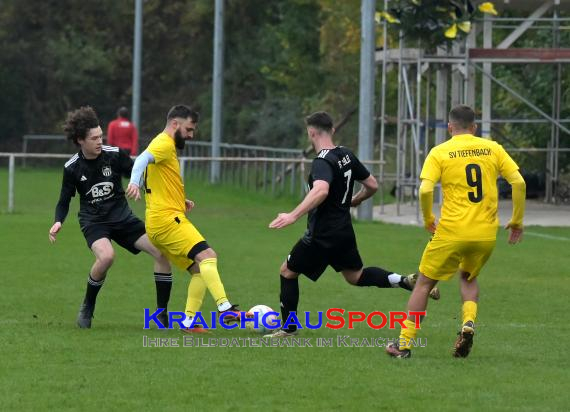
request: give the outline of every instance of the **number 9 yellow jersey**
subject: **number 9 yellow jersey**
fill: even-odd
[[[423,166],[420,178],[430,180],[436,183],[441,180],[443,196],[443,202],[440,218],[434,238],[450,240],[495,240],[498,223],[498,200],[497,179],[499,175],[505,176],[518,170],[518,166],[501,145],[495,142],[468,134],[454,136],[449,140],[433,148],[427,157]]]

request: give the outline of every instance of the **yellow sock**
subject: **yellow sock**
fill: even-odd
[[[188,292],[185,311],[188,316],[194,317],[197,311],[199,311],[202,305],[204,297],[206,290],[206,285],[202,278],[201,274],[192,274],[190,282],[188,288]]]
[[[465,301],[463,304],[462,308],[463,316],[463,324],[467,323],[465,322],[472,321],[474,324],[477,314],[477,303],[473,301]]]
[[[219,305],[229,301],[226,296],[225,290],[220,278],[217,267],[217,258],[208,258],[210,259],[205,259],[199,263],[200,271],[203,280],[207,288],[215,301],[216,305]]]
[[[415,340],[417,334],[417,330],[415,327],[415,322],[410,320],[405,320],[404,323],[407,327],[407,329],[402,327],[399,339],[399,350],[409,349],[413,348],[412,347],[410,340],[413,339]]]

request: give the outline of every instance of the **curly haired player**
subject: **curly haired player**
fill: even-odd
[[[88,106],[70,112],[64,125],[64,130],[68,139],[78,146],[80,150],[65,163],[60,198],[55,210],[55,222],[49,232],[49,240],[54,243],[68,213],[71,199],[77,191],[80,198],[79,223],[88,246],[95,256],[95,261],[89,273],[85,297],[77,318],[77,325],[81,328],[90,328],[98,294],[104,282],[107,273],[113,262],[115,254],[111,240],[135,255],[144,250],[154,258],[154,270],[158,308],[165,309],[158,317],[164,326],[168,326],[167,309],[172,283],[171,269],[168,261],[150,241],[145,233],[144,223],[134,215],[127,202],[121,180],[122,176],[129,177],[134,163],[127,153],[116,147],[102,145],[102,130],[95,111]]]

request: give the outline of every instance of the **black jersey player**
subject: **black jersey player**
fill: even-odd
[[[153,256],[158,308],[164,308],[160,318],[166,326],[166,310],[170,294],[172,280],[171,269],[167,260],[151,243],[145,233],[144,222],[134,215],[126,200],[121,180],[123,176],[130,177],[133,162],[127,153],[116,147],[103,145],[101,128],[95,111],[90,107],[83,107],[69,113],[64,128],[67,137],[81,149],[65,163],[60,198],[55,210],[55,222],[49,232],[50,241],[54,243],[68,212],[71,199],[78,192],[80,199],[80,207],[78,215],[80,226],[88,246],[95,256],[95,261],[89,273],[86,293],[77,318],[77,323],[80,328],[90,328],[98,292],[103,284],[108,270],[112,265],[115,255],[111,240],[134,254],[144,251]]]
[[[332,118],[326,112],[316,112],[306,118],[307,134],[318,156],[313,160],[309,180],[309,192],[301,203],[290,213],[281,213],[268,226],[277,229],[290,225],[308,212],[308,223],[306,232],[293,248],[280,270],[281,290],[280,294],[282,321],[286,322],[290,313],[297,310],[299,296],[298,275],[303,274],[315,282],[329,265],[342,274],[348,283],[357,286],[375,286],[381,288],[402,287],[411,291],[415,282],[415,274],[405,277],[393,272],[376,267],[364,267],[358,249],[351,219],[350,208],[357,206],[376,192],[378,186],[375,178],[351,151],[346,148],[334,145],[332,138],[334,131]],[[270,337],[285,337],[296,333],[296,325],[276,330]],[[362,189],[353,197],[354,181],[361,183]],[[437,289],[431,292],[432,298],[439,298]]]

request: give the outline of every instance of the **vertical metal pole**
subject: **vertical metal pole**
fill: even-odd
[[[12,153],[9,157],[9,170],[8,193],[8,213],[13,213],[14,209],[14,185],[15,163],[15,157]]]
[[[458,66],[460,65],[453,65],[451,72],[451,107],[454,107],[462,103],[464,94],[463,91],[464,79],[462,74]],[[460,45],[456,42],[452,47],[452,55],[457,57],[460,53]]]
[[[141,77],[142,55],[142,35],[143,13],[143,0],[135,0],[135,17],[134,40],[133,67],[133,82],[132,87],[133,91],[132,98],[132,122],[140,129],[140,112],[141,90]]]
[[[437,68],[436,77],[436,121],[435,144],[438,145],[446,140],[447,131],[448,101],[447,95],[448,91],[448,66],[441,66]],[[445,50],[440,46],[437,51],[437,55],[446,55]]]
[[[271,191],[272,195],[275,195],[276,185],[277,165],[275,161],[272,161],[271,172]]]
[[[469,63],[469,50],[476,47],[476,30],[477,28],[475,23],[473,23],[471,31],[467,37],[465,55],[465,61],[466,76],[464,82],[464,103],[474,109],[476,96],[475,97],[476,90],[475,77],[475,70]]]
[[[281,177],[280,194],[284,194],[285,190],[286,169],[286,164],[287,163],[283,162],[281,164]]]
[[[491,133],[491,78],[488,76],[483,76],[482,81],[482,114],[481,137],[489,138]],[[485,48],[492,48],[492,22],[487,14],[485,13],[483,25],[483,39],[484,37],[483,46]],[[483,72],[489,74],[492,72],[492,63],[483,63]]]
[[[396,146],[396,179],[395,183],[396,189],[395,193],[396,201],[396,210],[398,217],[400,214],[400,194],[401,190],[400,183],[400,177],[402,150],[401,146],[402,124],[402,118],[405,112],[402,107],[403,103],[403,94],[402,87],[403,89],[402,71],[403,35],[402,31],[399,31],[399,46],[398,69],[398,78],[397,119]]]
[[[551,138],[549,146],[552,150],[547,153],[547,176],[546,193],[547,201],[555,201],[558,188],[558,152],[560,129],[555,123],[551,123]],[[554,68],[554,73],[556,80],[553,84],[552,111],[552,118],[558,121],[560,116],[561,72],[561,65],[559,62]],[[553,12],[552,28],[553,40],[552,47],[556,49],[560,46],[560,36],[558,18],[558,5],[555,5]]]
[[[245,184],[244,186],[247,190],[249,187],[249,162],[247,161],[245,163],[245,167],[244,176]],[[246,156],[249,157],[249,154]]]
[[[386,73],[387,67],[388,50],[387,33],[387,22],[385,18],[383,21],[383,56],[382,65],[381,88],[381,111],[380,118],[381,116],[380,131],[380,155],[379,176],[381,192],[380,193],[380,214],[384,213],[384,192],[385,188],[384,181],[384,160],[385,156],[384,151],[385,135],[386,91],[387,77]],[[387,6],[388,0],[384,0],[384,10],[387,10]]]
[[[421,75],[422,77],[421,68],[421,42],[419,42],[418,47],[416,89],[416,125],[417,129],[416,136],[416,140],[414,145],[415,159],[415,172],[413,177],[415,182],[414,194],[418,200],[416,203],[416,221],[419,222],[419,178],[421,169],[420,168],[420,150],[421,122]]]
[[[430,100],[431,78],[431,69],[428,65],[427,79],[426,84],[426,94],[425,117],[425,123],[424,128],[425,132],[424,143],[424,159],[426,158],[428,153],[429,147],[429,142],[430,120]]]
[[[306,189],[305,176],[305,161],[304,163],[305,158],[303,157],[301,162],[300,165],[299,177],[300,185],[300,197],[302,198],[304,197],[306,192],[305,187]]]
[[[559,157],[560,135],[560,129],[557,125],[555,131],[555,136],[553,148],[554,161],[553,174],[555,185],[556,193],[558,193],[559,187]],[[559,121],[560,120],[561,100],[561,89],[562,71],[562,67],[560,63],[558,63],[557,72],[557,79],[556,83],[557,91],[556,96],[555,119]]]
[[[267,184],[268,168],[267,160],[264,160],[263,165],[263,192],[265,193],[267,188]]]
[[[361,5],[361,43],[360,66],[360,91],[359,114],[359,157],[362,161],[371,160],[372,155],[374,128],[374,96],[375,78],[374,74],[375,64],[374,60],[375,44],[375,23],[374,19],[375,11],[375,0],[362,0]],[[358,219],[371,220],[373,212],[373,201],[370,199],[362,203],[358,210]]]
[[[223,85],[223,74],[224,32],[224,10],[225,0],[215,0],[215,21],[214,44],[213,81],[212,123],[212,157],[220,157],[220,145],[222,133],[222,107]],[[210,177],[211,183],[217,183],[220,178],[220,164],[218,160],[211,163],[211,173]]]
[[[293,195],[296,181],[295,172],[296,166],[297,166],[295,162],[292,162],[291,165],[291,169],[290,188],[290,194]]]
[[[23,138],[23,144],[22,151],[23,153],[27,153],[27,146],[28,140],[27,135],[24,135]],[[25,169],[26,165],[26,157],[23,157],[22,160],[22,165]]]
[[[437,68],[436,77],[436,98],[435,117],[436,115],[435,146],[445,141],[447,134],[447,128],[446,126],[448,118],[448,76],[449,68],[446,66]],[[434,202],[441,204],[442,202],[442,193],[439,186],[434,193]],[[446,55],[447,51],[442,46],[437,49],[437,55]]]

